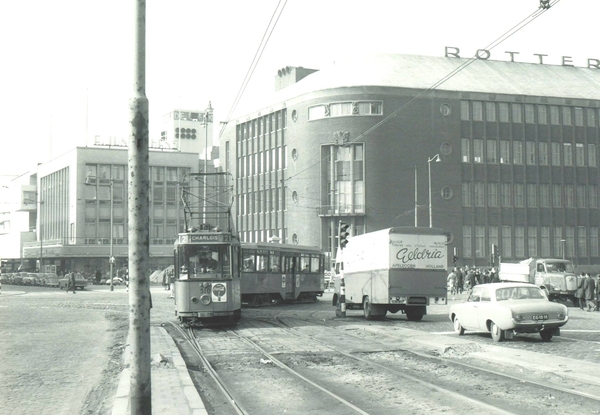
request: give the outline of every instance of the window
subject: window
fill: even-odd
[[[498,205],[498,184],[496,183],[489,183],[487,184],[488,190],[488,206],[491,207],[497,207]]]
[[[466,138],[462,138],[461,141],[461,146],[462,162],[465,163],[469,163],[471,162],[470,153],[470,140]]]
[[[573,162],[572,147],[571,143],[563,143],[563,147],[564,165],[567,166],[572,166]]]
[[[584,148],[584,144],[582,143],[576,143],[575,150],[575,160],[576,164],[578,167],[582,167],[585,165]]]
[[[571,107],[562,107],[562,113],[563,121],[562,125],[568,125],[566,126],[572,125],[572,116]]]
[[[522,121],[522,108],[521,104],[516,103],[512,103],[512,119],[513,123],[521,123]]]
[[[589,232],[590,230],[590,256],[594,257],[598,257],[599,255],[599,248],[598,237],[599,233],[598,231],[599,227],[590,227]]]
[[[502,164],[506,164],[510,163],[510,141],[508,140],[500,140],[500,163]]]
[[[545,105],[538,105],[538,124],[547,124],[548,122],[547,106]]]
[[[551,125],[560,125],[559,108],[558,106],[550,106],[550,121]]]
[[[525,230],[524,226],[515,226],[515,256],[518,258],[524,258],[525,256]]]
[[[598,187],[595,185],[589,185],[588,188],[588,193],[589,207],[592,208],[598,208]]]
[[[474,138],[473,143],[474,163],[483,163],[484,158],[483,139],[475,139]]]
[[[538,188],[536,184],[527,184],[527,206],[532,208],[537,207],[537,188]]]
[[[596,109],[592,108],[587,108],[586,110],[587,126],[590,127],[595,127],[596,125]]]
[[[551,145],[551,157],[552,165],[555,166],[560,166],[561,164],[561,147],[560,143],[556,142],[552,142]]]
[[[579,107],[575,107],[574,109],[575,125],[578,126],[582,126],[584,125],[584,121],[583,108]]]
[[[487,102],[485,103],[486,115],[486,120],[489,121],[496,121],[496,103],[494,102]]]
[[[498,234],[498,226],[489,226],[488,229],[488,244],[491,245],[499,245]]]
[[[514,201],[515,207],[524,207],[524,185],[521,183],[514,183],[514,190],[515,194],[514,197]]]
[[[575,185],[569,184],[568,184],[564,186],[564,190],[565,194],[564,193],[565,203],[565,207],[570,208],[571,208],[575,207],[574,186]]]
[[[485,201],[484,195],[485,195],[484,187],[484,183],[482,182],[475,182],[474,184],[473,182],[474,196],[474,206],[481,207],[485,206],[484,200]]]
[[[527,229],[528,251],[528,255],[531,257],[536,256],[538,255],[537,250],[537,228],[534,226],[529,226]]]
[[[539,203],[540,201],[540,207],[550,207],[550,185],[548,184],[540,184],[539,187],[539,194],[540,198]]]
[[[462,202],[463,206],[470,206],[472,205],[471,198],[470,183],[466,182],[462,182]]]
[[[546,226],[541,226],[540,229],[540,234],[541,254],[542,256],[547,257],[551,256],[550,245],[550,227]]]
[[[554,254],[557,258],[562,256],[564,253],[566,258],[566,252],[563,253],[563,246],[562,227],[560,226],[555,226],[554,229],[554,235],[553,242],[554,250]]]
[[[482,121],[483,119],[483,103],[480,101],[474,101],[472,102],[473,110],[473,120],[476,121]]]
[[[497,140],[493,140],[487,139],[486,142],[487,157],[486,162],[488,163],[495,164],[498,162],[497,157]]]
[[[567,256],[573,256],[575,252],[575,227],[573,226],[567,226],[565,227],[566,241],[566,252]]]
[[[501,244],[502,252],[502,256],[505,257],[512,257],[512,230],[511,226],[502,226],[502,246]]]
[[[577,185],[576,187],[577,207],[581,208],[585,208],[587,207],[586,200],[586,190],[587,190],[585,185]]]
[[[596,144],[588,144],[588,166],[591,167],[596,167],[597,165],[597,161],[596,163],[597,158],[596,149]]]
[[[469,102],[467,101],[461,101],[461,120],[466,121],[470,120]]]
[[[513,164],[515,164],[519,165],[523,164],[523,143],[520,141],[513,141]]]
[[[553,184],[552,187],[552,206],[555,207],[562,207],[562,192],[561,185],[557,184]]]
[[[463,225],[463,253],[465,258],[472,258],[472,243],[471,226],[467,225]]]
[[[587,256],[587,228],[584,226],[578,226],[578,253],[577,251],[578,256],[583,257]]]
[[[535,165],[536,163],[536,159],[535,148],[536,150],[535,142],[531,141],[526,141],[526,164],[529,165]]]
[[[539,142],[538,145],[539,152],[538,159],[540,165],[547,165],[549,164],[548,151],[548,143],[546,142]]]
[[[502,207],[508,207],[512,206],[511,199],[511,184],[509,183],[501,183],[501,203]]]
[[[499,121],[502,122],[509,122],[509,107],[508,103],[500,103],[498,104],[499,112]]]
[[[526,104],[524,105],[525,113],[525,122],[529,124],[531,124],[535,123],[535,108],[533,104]]]
[[[309,120],[313,120],[325,118],[328,114],[327,112],[326,114],[326,106],[324,105],[320,105],[316,106],[310,107],[308,109],[308,118]]]
[[[482,258],[486,256],[485,247],[486,246],[485,241],[485,226],[475,226],[475,253],[477,258]]]

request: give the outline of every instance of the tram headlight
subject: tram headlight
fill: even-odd
[[[200,298],[201,303],[206,306],[210,304],[211,302],[211,296],[208,294],[203,294]]]
[[[192,297],[191,300],[192,303],[197,304],[198,302],[198,298],[196,297]]]

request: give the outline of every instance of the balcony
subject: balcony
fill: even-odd
[[[317,215],[321,217],[350,216],[365,216],[366,214],[364,205],[352,205],[325,205],[317,206]]]

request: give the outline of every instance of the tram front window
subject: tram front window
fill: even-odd
[[[223,272],[228,272],[229,268],[227,250],[227,248],[213,245],[200,245],[196,246],[190,246],[186,247],[183,253],[182,262],[190,278],[211,278],[220,277]]]

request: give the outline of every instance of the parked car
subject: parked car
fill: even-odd
[[[118,277],[113,277],[113,286],[116,285],[120,285],[124,283],[124,281],[122,278]],[[110,285],[110,279],[107,279],[105,282],[106,285]]]
[[[493,340],[497,342],[513,338],[514,334],[523,333],[539,333],[543,341],[550,341],[553,335],[560,335],[560,328],[568,322],[568,311],[565,305],[550,301],[541,288],[529,283],[492,283],[476,285],[463,303],[452,305],[449,312],[449,318],[453,323],[455,332],[462,336],[466,330],[490,332]]]
[[[80,273],[76,273],[76,278],[75,282],[76,288],[82,290],[89,284],[88,280],[83,277]],[[67,274],[58,280],[60,290],[61,289],[69,289],[70,285],[69,281],[70,275],[70,273],[67,273]]]
[[[57,274],[53,273],[46,273],[42,274],[45,281],[45,285],[51,287],[58,287],[59,285],[59,280]]]
[[[28,273],[27,275],[23,277],[22,282],[23,286],[24,285],[34,286],[41,285],[39,279],[38,274],[36,273]]]

